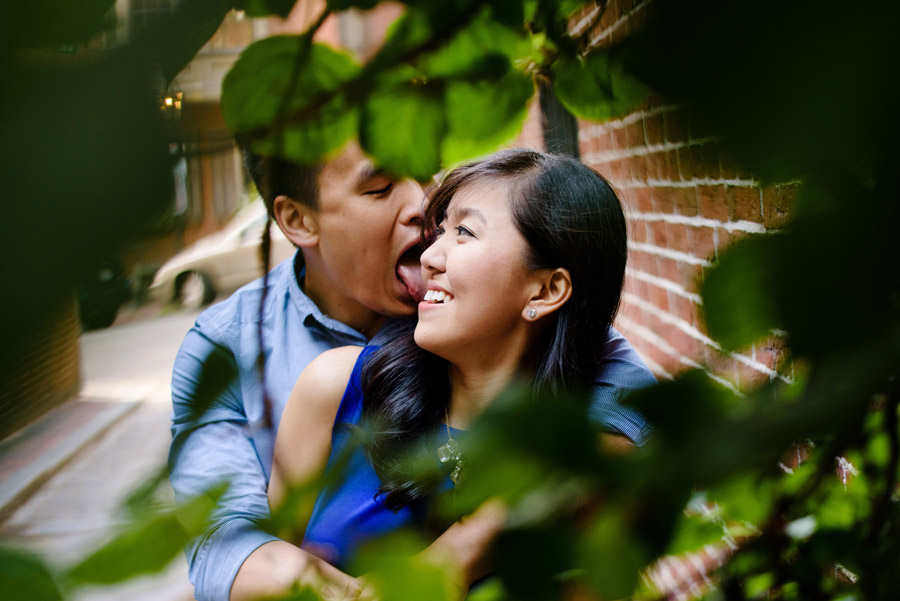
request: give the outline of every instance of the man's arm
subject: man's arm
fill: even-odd
[[[268,489],[269,503],[275,510],[284,499],[291,486],[307,481],[321,473],[327,462],[331,448],[331,433],[340,402],[357,358],[362,349],[358,347],[343,347],[324,352],[306,367],[298,379],[287,403],[280,423],[274,451],[272,474]],[[283,594],[295,585],[312,588],[325,597],[336,598],[356,598],[360,591],[359,582],[311,553],[287,542],[275,541],[261,546],[248,557],[238,573],[231,590],[231,601],[242,601]],[[309,516],[296,515],[296,530],[302,533]]]
[[[260,521],[268,516],[265,474],[249,432],[233,355],[201,332],[202,326],[196,326],[187,335],[177,355],[173,371],[172,389],[173,397],[172,442],[169,455],[170,478],[178,502],[202,494],[224,480],[230,483],[213,513],[208,531],[190,543],[186,550],[196,597],[202,601],[220,601],[228,599],[233,579],[248,556],[263,545],[278,539],[258,528]],[[205,366],[211,364],[233,372],[234,378],[214,396],[205,411],[199,406],[198,389]]]
[[[251,601],[284,595],[296,585],[305,588],[311,588],[324,598],[333,599],[357,599],[361,591],[361,586],[358,580],[342,572],[325,561],[287,542],[276,540],[265,544],[253,551],[240,568],[231,588],[230,601]]]

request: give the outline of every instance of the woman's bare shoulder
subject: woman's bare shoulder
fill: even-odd
[[[332,391],[339,388],[342,394],[363,348],[355,346],[345,346],[336,348],[323,352],[306,367],[298,379],[295,392],[300,385],[312,387],[320,391]]]
[[[354,346],[345,346],[323,352],[303,370],[294,387],[285,410],[285,418],[304,416],[303,419],[311,419],[324,420],[329,426],[335,416],[357,359],[362,349]]]
[[[322,353],[305,368],[296,383],[285,408],[278,429],[275,447],[275,458],[278,465],[277,475],[291,481],[299,481],[323,469],[329,453],[332,427],[355,363],[362,349],[358,347],[340,347]]]

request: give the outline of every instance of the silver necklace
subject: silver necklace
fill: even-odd
[[[443,464],[453,461],[454,465],[450,478],[455,487],[458,482],[459,475],[464,464],[462,458],[457,441],[452,438],[449,423],[449,414],[447,408],[445,408],[445,424],[447,429],[448,439],[447,443],[437,449],[437,453],[440,461]]]

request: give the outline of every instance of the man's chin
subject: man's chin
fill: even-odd
[[[390,316],[399,318],[416,316],[418,309],[418,302],[412,299],[408,299],[401,304],[400,307],[396,313]]]

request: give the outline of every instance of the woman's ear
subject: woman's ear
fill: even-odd
[[[273,215],[278,225],[287,238],[298,247],[313,247],[319,242],[317,216],[313,209],[284,195],[278,195],[273,202]]]
[[[572,283],[571,276],[567,269],[561,267],[551,270],[542,271],[539,290],[529,300],[523,312],[525,319],[529,321],[535,321],[561,308],[571,297],[572,289]]]

